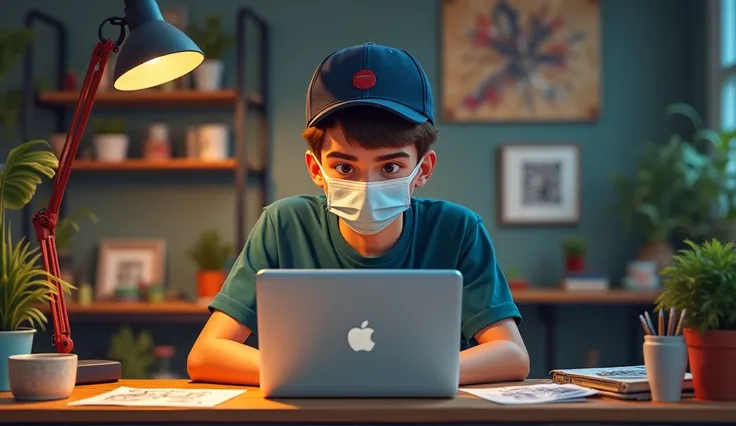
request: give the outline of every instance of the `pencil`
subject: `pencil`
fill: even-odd
[[[679,335],[681,334],[684,323],[684,318],[686,314],[687,309],[683,309],[680,315],[680,317],[676,328],[675,335]]]
[[[658,313],[658,335],[663,337],[664,333],[664,311],[661,307]]]
[[[652,335],[655,335],[655,328],[648,312],[649,311],[645,311],[644,315],[650,330]]]
[[[668,318],[667,335],[670,336],[674,336],[675,326],[675,319],[676,313],[675,308],[671,308],[669,314]]]
[[[644,334],[646,335],[650,335],[652,334],[651,330],[650,330],[646,320],[643,315],[640,314],[639,317],[641,324],[644,330]]]

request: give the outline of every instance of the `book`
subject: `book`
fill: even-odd
[[[607,290],[610,286],[608,278],[603,275],[578,273],[580,274],[567,274],[562,282],[562,288],[569,291],[584,290]]]
[[[637,366],[630,366],[595,368],[571,369],[560,369],[549,371],[554,382],[560,384],[572,384],[597,390],[625,394],[629,394],[646,392],[650,392],[645,366],[641,365]],[[683,382],[683,391],[690,391],[693,389],[692,380],[692,374],[686,373]]]

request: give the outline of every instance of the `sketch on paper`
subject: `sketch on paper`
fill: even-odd
[[[469,393],[486,400],[500,404],[534,404],[564,402],[577,402],[584,401],[585,397],[598,394],[598,391],[571,384],[542,384],[538,385],[529,385],[489,388],[461,388],[463,392]]]
[[[214,407],[247,391],[243,389],[188,389],[166,388],[132,388],[123,386],[112,391],[82,400],[73,402],[68,405],[102,405],[178,407]]]
[[[597,376],[603,377],[618,378],[616,379],[625,378],[646,378],[647,375],[645,367],[632,367],[629,368],[603,369],[594,373]]]
[[[527,161],[522,165],[523,169],[523,185],[522,204],[527,206],[536,205],[558,205],[562,203],[561,173],[563,165],[561,161]]]

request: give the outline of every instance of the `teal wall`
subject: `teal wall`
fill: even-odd
[[[441,198],[463,204],[483,216],[493,238],[501,265],[519,268],[537,286],[554,286],[562,270],[560,242],[571,232],[586,236],[590,242],[589,265],[618,279],[637,246],[637,237],[623,229],[611,207],[615,195],[607,177],[610,171],[630,172],[639,147],[645,139],[662,140],[666,135],[663,107],[671,101],[688,101],[702,107],[703,43],[702,3],[694,0],[603,0],[602,4],[603,100],[601,121],[593,125],[550,124],[536,125],[440,125],[441,137],[436,149],[440,160],[431,183],[420,191],[422,196]],[[250,6],[272,25],[271,67],[272,199],[317,191],[308,178],[302,161],[305,146],[299,135],[304,119],[304,94],[314,68],[323,57],[336,48],[369,41],[402,47],[412,51],[423,65],[438,95],[439,89],[438,2],[427,0],[374,0],[368,8],[364,2],[337,0],[307,1],[160,0],[161,5],[186,5],[192,22],[200,22],[212,12],[230,17],[238,6]],[[233,234],[233,192],[229,175],[204,176],[118,175],[101,177],[74,175],[67,197],[71,209],[85,207],[96,211],[102,220],[98,226],[86,226],[76,241],[75,252],[87,271],[92,269],[96,242],[105,237],[163,237],[169,241],[169,285],[193,293],[195,268],[185,256],[185,249],[204,228],[215,227],[227,234]],[[570,142],[581,144],[583,179],[582,190],[583,218],[579,228],[503,229],[496,224],[496,181],[492,158],[499,143],[518,141],[547,143]],[[599,348],[603,364],[627,363],[627,337],[632,327],[623,308],[561,308],[559,353],[564,367],[581,365],[585,348]],[[70,28],[71,58],[75,71],[84,70],[95,41],[98,21],[120,12],[120,2],[86,0],[58,1],[27,0],[13,3],[4,0],[0,28],[19,26],[28,8],[39,8],[65,21]],[[136,111],[126,113],[134,140],[139,140],[148,122],[166,120],[182,133],[183,124],[213,118],[230,120],[230,114],[184,111],[180,114]],[[78,323],[73,327],[81,355],[103,356],[111,326]],[[533,376],[544,376],[542,323],[532,308],[522,307],[526,317],[522,330],[533,355]],[[182,368],[185,352],[195,337],[198,326],[179,326],[177,331],[159,327],[157,336],[162,343],[179,343],[178,367]],[[32,137],[47,137],[51,129],[50,114],[35,112]],[[52,45],[37,48],[39,75],[47,78],[53,56]],[[48,340],[40,336],[38,350],[43,350]],[[227,80],[233,82],[232,69],[228,69]]]

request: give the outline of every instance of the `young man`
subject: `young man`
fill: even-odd
[[[460,367],[460,384],[521,380],[529,374],[529,356],[516,325],[522,320],[495,255],[491,240],[480,217],[466,208],[448,202],[411,197],[415,188],[427,184],[436,163],[436,153],[430,149],[438,134],[434,127],[432,92],[427,77],[416,59],[405,51],[369,43],[340,50],[327,57],[317,69],[308,88],[306,111],[307,127],[303,134],[309,147],[304,159],[312,181],[325,191],[326,196],[299,196],[282,199],[265,208],[222,288],[210,307],[212,314],[189,354],[187,365],[192,380],[236,384],[259,385],[259,351],[242,344],[252,333],[257,335],[255,275],[261,269],[361,268],[458,269],[464,278]]]

